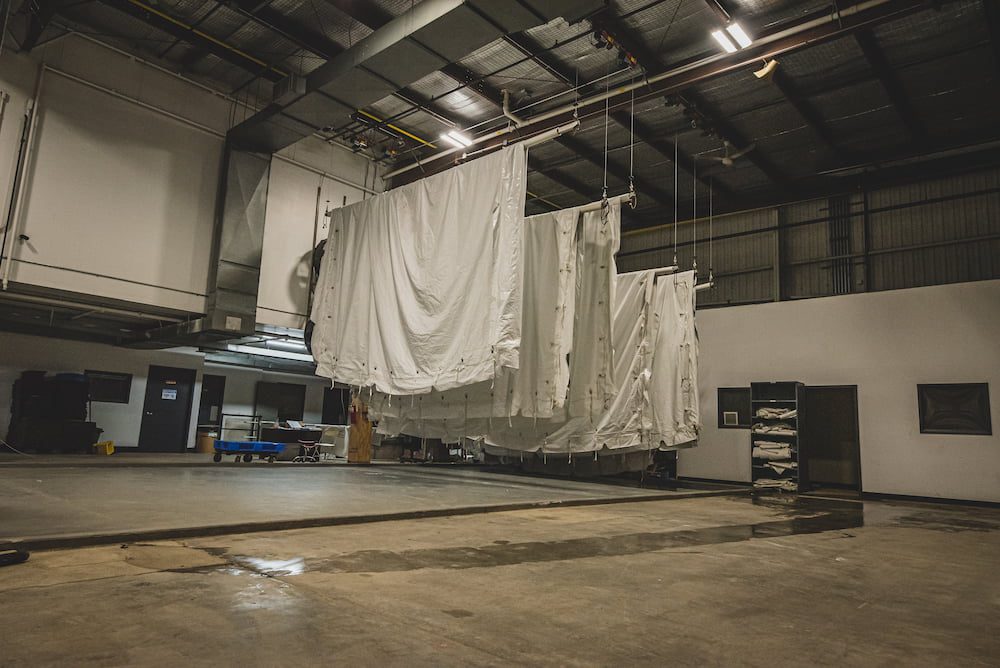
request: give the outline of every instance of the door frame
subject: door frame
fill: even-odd
[[[168,370],[176,375],[181,382],[190,382],[191,389],[184,413],[184,419],[183,438],[177,450],[145,450],[149,452],[176,452],[183,453],[188,450],[187,443],[190,432],[192,411],[195,391],[197,384],[197,369],[150,364],[147,371],[146,384],[143,397],[142,414],[136,450],[141,452],[142,427],[146,419],[146,401],[148,397],[149,388],[154,369]]]
[[[803,389],[804,393],[812,389],[834,389],[851,390],[854,399],[855,417],[854,429],[855,457],[857,465],[856,491],[860,497],[863,492],[863,478],[861,452],[860,427],[860,406],[858,398],[858,386],[853,384],[833,384],[829,385],[806,385]],[[805,447],[808,459],[808,442]],[[808,412],[805,420],[809,420]]]

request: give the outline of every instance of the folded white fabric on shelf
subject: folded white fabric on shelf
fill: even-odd
[[[754,487],[759,488],[774,488],[786,491],[796,491],[798,487],[796,479],[778,479],[762,478],[754,481]]]
[[[797,470],[797,463],[789,461],[770,461],[763,465],[778,474],[781,474],[790,471]]]
[[[786,444],[762,442],[757,442],[752,449],[752,457],[770,460],[787,460],[791,458],[792,454],[791,447]]]
[[[426,393],[492,379],[505,370],[519,368],[522,285],[522,229],[526,174],[526,147],[515,144],[500,151],[352,205],[333,210],[326,250],[317,284],[311,317],[315,325],[312,344],[319,374],[351,386],[371,386],[393,395]]]
[[[767,418],[791,419],[797,416],[797,409],[763,407],[756,410],[756,417]]]
[[[751,428],[752,433],[781,435],[784,436],[794,436],[797,432],[791,425],[784,423],[773,424],[755,423]]]

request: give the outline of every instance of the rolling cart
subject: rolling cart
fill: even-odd
[[[251,462],[255,456],[261,459],[266,459],[269,463],[273,463],[278,455],[283,452],[286,444],[260,441],[231,441],[215,440],[214,445],[214,452],[213,461],[217,463],[222,461],[224,455],[235,455],[235,461]]]

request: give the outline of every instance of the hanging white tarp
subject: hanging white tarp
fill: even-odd
[[[315,324],[312,345],[318,374],[348,385],[373,387],[390,395],[408,395],[465,386],[494,378],[508,369],[518,369],[521,332],[522,266],[521,249],[526,173],[526,147],[515,145],[466,164],[332,212],[329,236],[317,284],[311,318]]]
[[[570,415],[588,415],[610,401],[615,390],[610,363],[612,358],[611,339],[613,289],[615,282],[614,255],[618,247],[621,205],[613,203],[603,211],[581,212],[578,208],[537,215],[524,219],[523,236],[524,275],[520,368],[504,372],[489,381],[418,396],[394,397],[375,391],[369,401],[372,419],[447,420],[456,425],[455,418],[502,418],[519,415],[530,418],[560,416],[570,394]],[[572,372],[574,383],[568,384]]]
[[[493,453],[538,452],[568,455],[599,450],[620,452],[634,450],[667,449],[693,444],[698,435],[697,344],[694,326],[694,272],[657,277],[655,269],[616,276],[612,337],[614,386],[610,400],[595,407],[594,413],[572,414],[568,405],[548,418],[534,418],[510,414],[506,417],[471,417],[455,407],[445,408],[448,398],[436,394],[424,398],[431,404],[441,399],[443,411],[433,416],[403,410],[404,416],[383,416],[378,429],[386,434],[403,433],[455,442],[462,437],[483,438]],[[570,388],[576,382],[571,373]],[[579,320],[577,326],[588,327]]]

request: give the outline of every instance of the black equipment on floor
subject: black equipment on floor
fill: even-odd
[[[47,377],[45,371],[25,371],[13,385],[11,408],[11,418],[6,439],[12,447],[39,452],[91,452],[92,447],[99,439],[102,432],[94,422],[88,421],[89,381],[84,374],[62,373]]]

